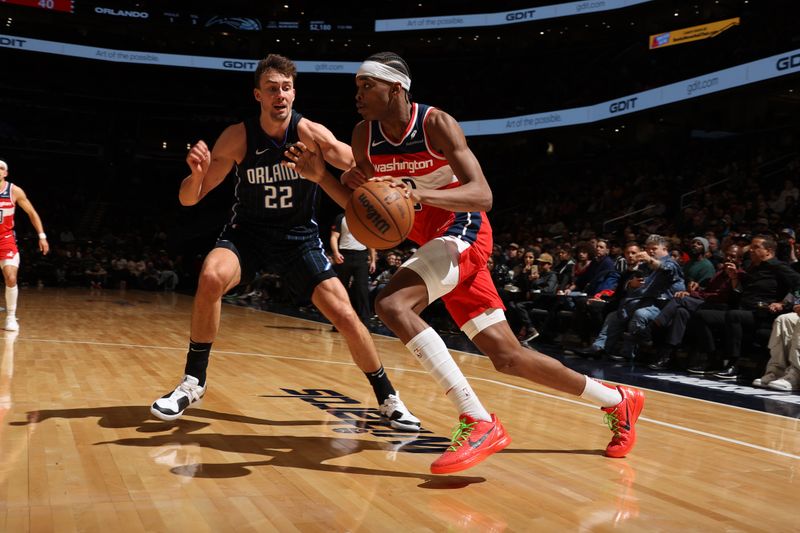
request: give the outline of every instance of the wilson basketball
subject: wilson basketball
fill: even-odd
[[[414,223],[414,207],[411,199],[405,197],[399,189],[390,187],[388,183],[368,181],[354,191],[346,209],[345,215],[349,229],[357,240],[368,247],[378,249],[388,249],[396,246],[406,239]]]

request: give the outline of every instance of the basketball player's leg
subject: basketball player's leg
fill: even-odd
[[[418,431],[421,425],[419,419],[415,417],[400,399],[399,393],[393,386],[380,360],[373,340],[369,332],[357,315],[351,304],[346,290],[332,268],[321,247],[321,243],[313,241],[302,244],[296,252],[300,256],[290,262],[292,267],[284,276],[298,299],[306,299],[310,295],[311,301],[334,326],[345,339],[354,362],[365,375],[373,388],[381,414],[387,418],[393,428],[405,431]]]
[[[359,368],[366,373],[376,372],[382,365],[372,338],[368,330],[359,319],[351,303],[347,292],[338,277],[332,277],[320,282],[314,289],[312,296],[312,302],[328,320],[332,323],[345,339],[354,361]]]
[[[471,340],[483,354],[487,355],[492,362],[496,370],[506,374],[524,378],[537,383],[549,386],[557,390],[578,396],[582,393],[585,387],[585,376],[578,373],[566,367],[557,360],[534,350],[521,346],[507,322],[503,320],[487,327],[474,336]]]
[[[228,245],[215,247],[208,255],[203,263],[193,304],[191,322],[189,349],[187,353],[183,379],[177,387],[154,402],[151,407],[151,413],[162,420],[171,421],[179,418],[188,407],[197,405],[206,393],[206,375],[212,344],[215,339],[219,328],[222,296],[240,282],[242,275],[239,252],[229,241],[225,241]]]
[[[381,320],[393,330],[419,360],[421,365],[432,375],[446,396],[455,406],[460,416],[450,448],[430,466],[433,473],[448,473],[463,470],[475,465],[510,443],[510,438],[506,435],[501,423],[485,409],[452,357],[442,338],[418,315],[429,303],[453,290],[459,282],[459,258],[470,244],[457,239],[446,237],[432,240],[424,245],[398,270],[376,301],[376,309]],[[462,446],[469,441],[470,446]],[[470,440],[473,434],[476,440]]]
[[[613,457],[622,457],[630,451],[635,441],[634,425],[643,407],[644,397],[641,391],[626,387],[605,385],[566,367],[555,359],[520,345],[508,324],[501,309],[490,307],[498,301],[491,296],[487,299],[486,294],[497,293],[487,272],[478,272],[477,276],[447,296],[447,306],[457,323],[482,353],[488,356],[498,371],[532,381],[588,400],[603,408],[614,435],[606,450],[606,454]],[[473,302],[486,302],[486,309],[479,313],[462,314]]]
[[[414,270],[401,266],[378,295],[375,300],[375,310],[382,322],[406,345],[417,335],[430,326],[418,315],[429,305],[427,286],[422,278]]]
[[[4,282],[6,287],[13,287],[17,286],[17,280],[18,266],[13,264],[3,264],[2,271],[3,269]]]
[[[240,283],[242,272],[238,256],[230,248],[218,247],[210,251],[203,264],[198,281],[198,287],[194,298],[192,310],[190,335],[192,340],[204,343],[212,343],[215,339],[219,328],[222,296],[235,287]]]
[[[19,327],[16,315],[18,296],[17,276],[19,264],[19,253],[15,251],[12,257],[0,261],[2,268],[5,286],[5,299],[6,313],[5,330],[10,331],[18,331]]]

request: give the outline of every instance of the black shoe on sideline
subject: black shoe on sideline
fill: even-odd
[[[648,365],[648,368],[658,371],[672,370],[672,357],[668,355],[659,357],[655,362]]]
[[[723,370],[713,373],[714,377],[724,380],[737,380],[739,372],[737,368],[733,363]]]
[[[608,358],[610,361],[619,362],[633,362],[633,357],[626,356],[617,354],[608,354]]]
[[[647,366],[652,370],[661,371],[672,369],[673,364],[674,348],[671,346],[660,348],[657,353],[657,359],[652,363]]]
[[[576,348],[572,351],[576,354],[585,357],[596,358],[600,358],[605,354],[605,350],[594,345],[591,345],[585,348]]]

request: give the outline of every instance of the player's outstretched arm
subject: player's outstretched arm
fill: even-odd
[[[318,183],[323,190],[342,208],[346,208],[352,192],[338,180],[326,169],[321,148],[310,140],[302,140],[288,147],[284,154],[287,160],[282,162],[282,164],[296,171],[303,178]]]
[[[355,161],[356,166],[344,172],[341,177],[342,183],[354,190],[360,186],[373,176],[374,170],[367,157],[367,123],[362,121],[355,126],[352,136],[352,151]]]
[[[41,219],[23,189],[15,185],[13,194],[17,205],[23,209],[29,217],[31,222],[39,236],[39,241],[38,243],[40,251],[45,255],[49,252],[49,246]]]
[[[352,151],[350,146],[343,142],[338,140],[330,130],[321,124],[303,118],[298,124],[298,133],[301,139],[308,144],[307,141],[312,140],[318,145],[322,152],[324,160],[336,168],[342,170],[347,170],[355,165]]]
[[[179,200],[182,205],[187,206],[195,205],[207,194],[223,181],[233,166],[234,162],[240,162],[244,157],[246,149],[246,136],[243,122],[227,127],[217,140],[211,151],[202,139],[191,147],[185,159],[192,173],[182,181],[179,192]]]

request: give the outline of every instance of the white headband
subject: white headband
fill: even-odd
[[[5,161],[0,160],[0,167],[1,167],[6,170],[8,170],[8,166],[6,162],[5,164]]]
[[[406,91],[410,91],[411,80],[407,75],[392,67],[376,61],[366,60],[359,68],[356,76],[367,76],[394,83],[398,82]]]

